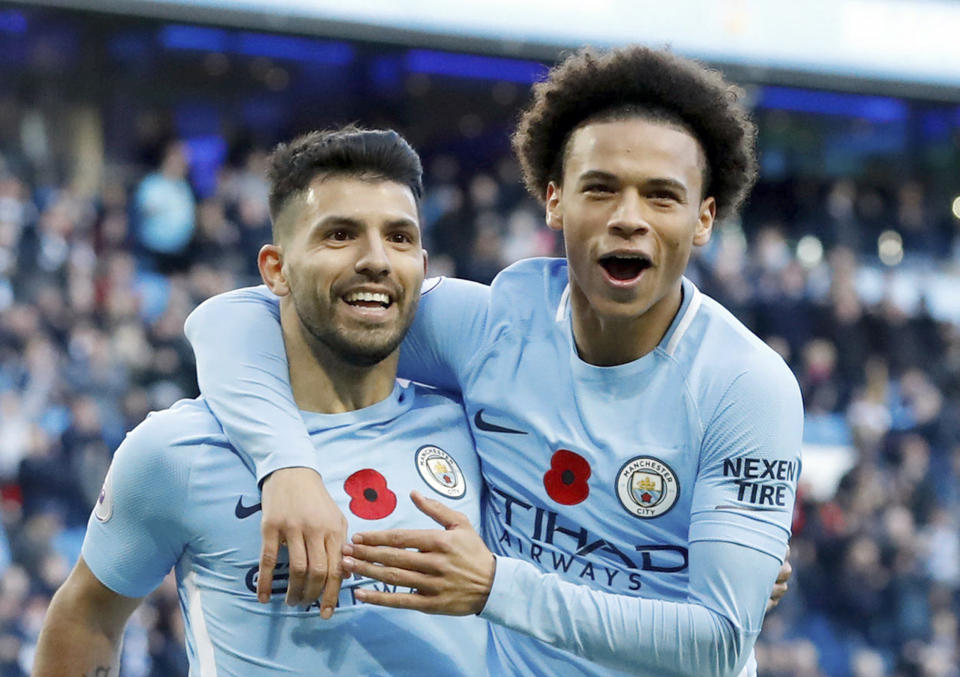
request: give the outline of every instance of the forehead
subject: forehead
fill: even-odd
[[[582,173],[593,170],[603,171],[627,178],[635,174],[640,178],[656,177],[676,179],[688,184],[694,180],[698,187],[705,164],[705,156],[699,142],[687,131],[671,123],[652,121],[638,117],[633,117],[622,120],[602,121],[587,124],[574,131],[568,143],[564,163],[564,180],[575,180]]]
[[[297,217],[313,221],[334,216],[356,220],[373,222],[407,220],[419,223],[417,205],[412,190],[407,186],[390,180],[376,179],[372,180],[357,177],[321,175],[313,179],[295,202],[299,207]]]

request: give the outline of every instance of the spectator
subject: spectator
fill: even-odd
[[[144,177],[136,192],[135,204],[138,242],[159,271],[169,272],[181,269],[184,264],[181,254],[185,251],[193,236],[195,225],[195,202],[192,190],[186,179],[188,167],[188,154],[186,145],[179,141],[171,141],[163,148],[161,161],[157,170]]]

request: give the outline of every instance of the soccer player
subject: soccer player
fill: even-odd
[[[427,526],[434,523],[404,498],[413,488],[438,498],[430,504],[455,506],[465,515],[462,529],[479,520],[481,484],[474,445],[461,403],[449,396],[396,380],[397,348],[415,315],[427,260],[420,243],[421,164],[414,150],[395,132],[349,128],[333,132],[314,132],[278,148],[272,157],[270,203],[275,242],[261,249],[258,262],[264,282],[280,299],[279,316],[294,401],[307,425],[317,464],[322,464],[331,496],[354,530],[375,525],[385,528]],[[265,674],[336,675],[483,675],[487,624],[477,617],[448,619],[356,604],[355,591],[377,583],[354,577],[340,593],[337,617],[323,623],[319,605],[283,606],[286,576],[304,573],[306,558],[301,544],[288,543],[289,557],[278,565],[269,608],[256,603],[261,510],[256,479],[230,445],[202,397],[151,415],[132,432],[117,451],[89,525],[79,562],[52,601],[39,642],[33,675],[116,675],[120,637],[130,613],[175,565],[192,674],[249,676]]]
[[[503,271],[489,288],[453,279],[427,283],[417,318],[401,350],[399,375],[462,392],[480,454],[486,487],[483,541],[467,529],[360,533],[345,566],[417,590],[416,594],[358,593],[362,601],[442,613],[476,613],[493,622],[487,667],[493,675],[730,675],[755,673],[752,649],[788,540],[800,460],[802,405],[796,381],[780,357],[683,276],[692,248],[707,243],[715,220],[735,213],[755,178],[754,127],[733,88],[718,73],[666,52],[631,46],[604,54],[584,50],[565,59],[538,85],[513,141],[530,190],[545,203],[547,225],[563,233],[568,258],[522,261]],[[197,355],[201,386],[231,439],[253,458],[264,484],[264,501],[315,481],[327,469],[308,455],[292,404],[284,402],[286,370],[265,368],[262,361],[282,358],[278,328],[270,319],[271,298],[258,290],[242,290],[205,303],[187,325]],[[278,523],[294,534],[304,512],[287,500]],[[445,523],[456,515],[438,508],[431,512]]]

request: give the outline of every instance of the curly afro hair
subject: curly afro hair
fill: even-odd
[[[573,132],[587,122],[628,118],[634,115],[678,125],[693,134],[705,152],[707,163],[704,178],[704,196],[713,196],[717,204],[717,217],[721,219],[736,213],[756,179],[756,128],[741,101],[743,93],[740,88],[727,82],[719,72],[672,53],[640,46],[633,46],[605,52],[582,49],[563,60],[550,71],[546,80],[533,86],[533,102],[522,114],[512,142],[523,171],[526,187],[533,196],[543,201],[549,181],[561,184],[567,143]]]

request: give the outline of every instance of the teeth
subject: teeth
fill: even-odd
[[[602,257],[603,260],[615,259],[628,260],[637,260],[643,262],[648,262],[649,260],[647,257],[641,254],[613,254]]]
[[[384,293],[358,291],[350,293],[345,296],[345,301],[349,303],[358,302],[375,302],[386,306],[390,306],[390,299],[388,295]]]

